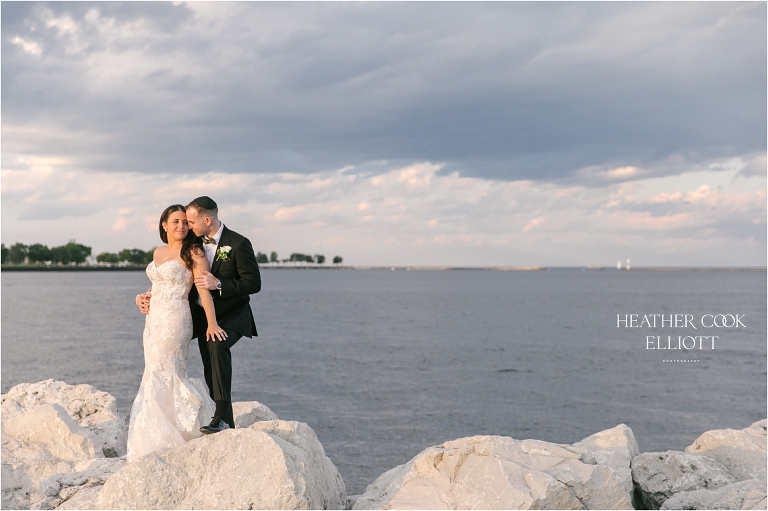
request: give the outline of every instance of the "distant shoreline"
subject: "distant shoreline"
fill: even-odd
[[[612,266],[598,267],[562,266],[542,267],[538,266],[526,267],[516,267],[494,266],[484,267],[462,266],[375,266],[305,265],[261,265],[261,269],[294,270],[377,270],[400,271],[437,271],[458,270],[462,271],[471,270],[498,271],[536,271],[569,269],[573,270],[596,271],[642,272],[653,271],[710,271],[765,272],[767,268],[743,267],[634,267],[630,270],[623,269],[619,270]],[[14,265],[1,265],[0,271],[23,272],[69,272],[116,271],[120,272],[129,271],[145,271],[146,266],[124,266],[120,267],[92,266],[58,266]]]

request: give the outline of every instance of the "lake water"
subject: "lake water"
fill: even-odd
[[[702,271],[668,272],[563,269],[541,271],[405,271],[359,270],[313,271],[263,270],[263,292],[251,297],[259,338],[241,340],[233,349],[234,401],[259,400],[283,418],[309,423],[341,473],[349,494],[358,494],[381,473],[408,460],[428,446],[464,436],[491,434],[569,443],[624,422],[633,429],[642,452],[684,448],[706,429],[742,428],[766,416],[766,273]],[[116,396],[120,411],[127,417],[143,373],[142,337],[144,318],[134,305],[134,296],[148,288],[148,279],[143,272],[2,272],[2,392],[14,385],[52,378],[72,384],[87,383]],[[688,313],[698,320],[705,314],[743,314],[744,329],[616,328],[617,314]],[[646,350],[646,335],[719,335],[714,351],[706,341],[702,350],[672,351]],[[202,378],[202,365],[194,344],[189,356],[189,375]],[[670,358],[697,360],[689,363],[663,362]]]

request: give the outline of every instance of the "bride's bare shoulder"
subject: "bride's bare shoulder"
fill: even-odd
[[[165,245],[156,248],[153,253],[153,258],[155,261],[167,259],[168,255],[168,253],[167,255],[168,249],[167,245]]]
[[[207,271],[210,269],[208,260],[204,250],[200,247],[194,246],[196,247],[192,247],[191,254],[194,264],[193,272],[197,274],[202,271]]]
[[[194,260],[204,259],[208,260],[207,259],[204,249],[201,246],[193,245],[191,248],[190,252],[193,259]]]

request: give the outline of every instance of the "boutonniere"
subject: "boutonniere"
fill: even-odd
[[[225,261],[229,260],[230,256],[231,247],[229,246],[222,246],[217,248],[216,256],[215,261]]]

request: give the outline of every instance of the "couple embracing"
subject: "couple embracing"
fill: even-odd
[[[157,449],[179,446],[203,434],[217,433],[235,426],[231,398],[232,365],[230,348],[243,336],[250,337],[257,335],[248,295],[261,291],[261,281],[258,266],[250,240],[228,229],[219,221],[217,203],[203,195],[186,206],[172,205],[165,209],[160,218],[160,236],[165,245],[156,249],[146,271],[152,285],[150,290],[136,297],[137,305],[146,318],[143,340],[145,367],[139,391],[132,407],[129,426],[127,456],[129,462]],[[187,377],[186,367],[189,344],[196,337],[204,367],[205,385],[197,379]]]

